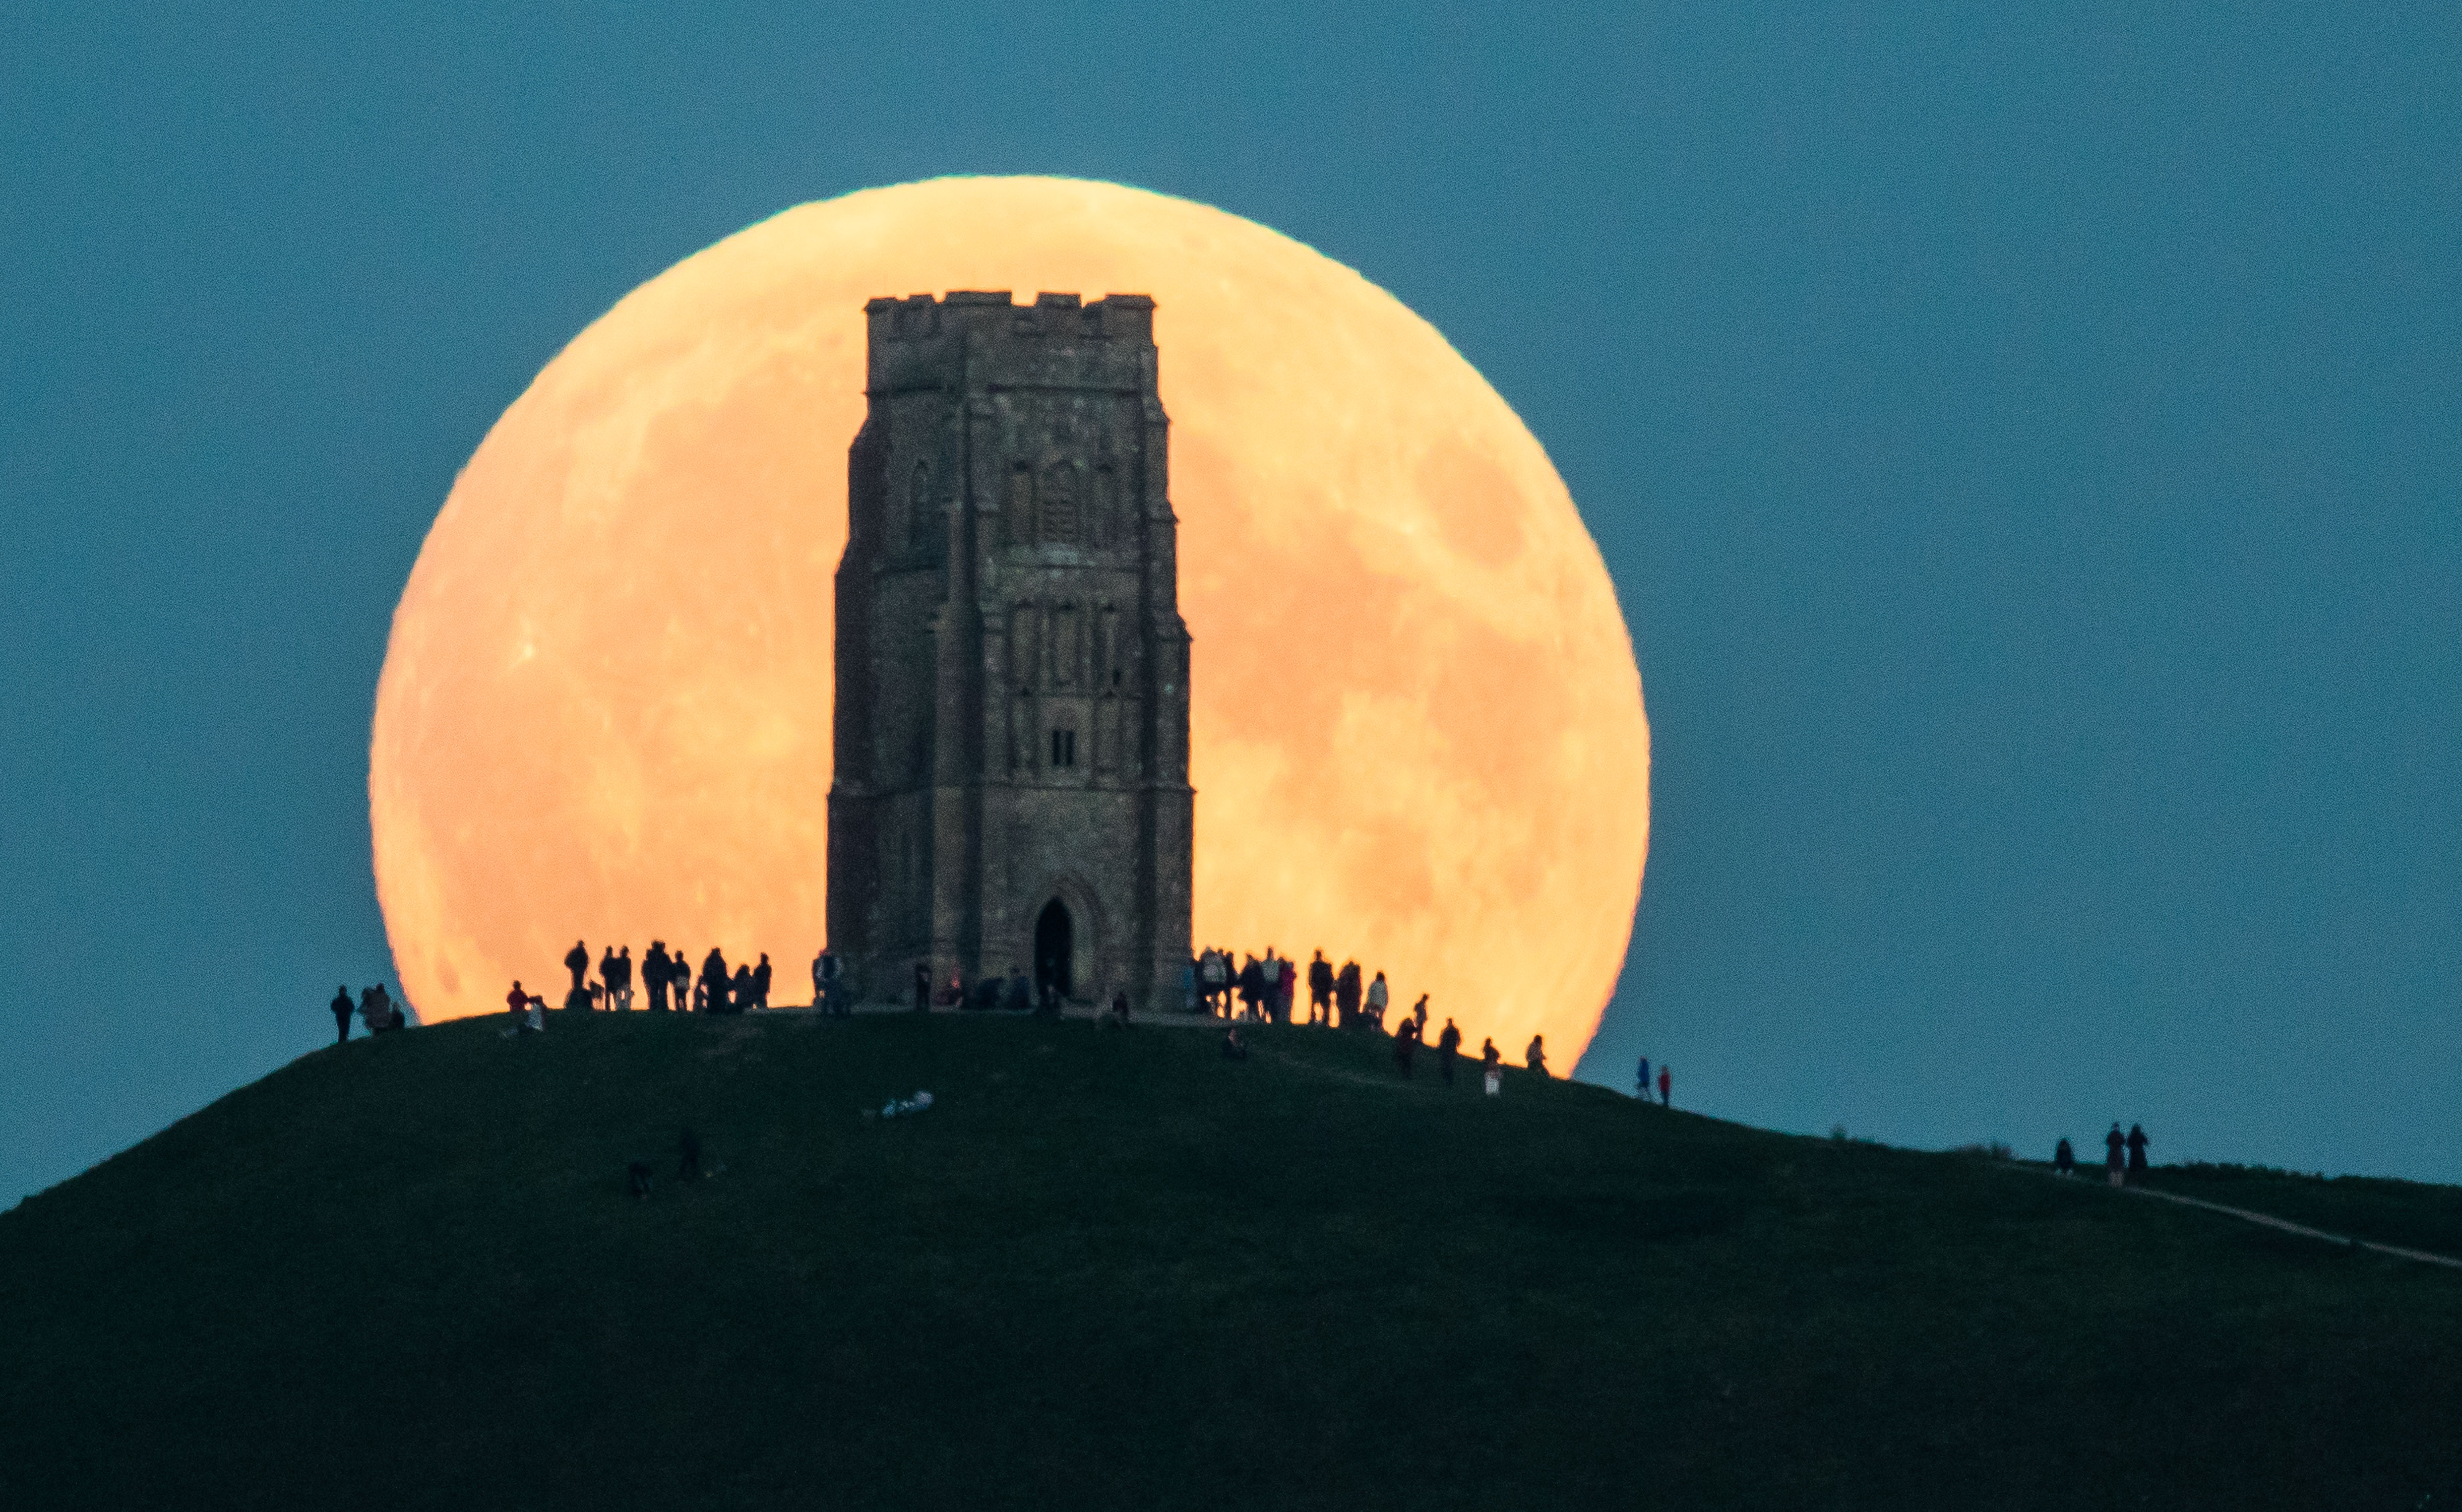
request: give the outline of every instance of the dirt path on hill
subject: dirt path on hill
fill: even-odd
[[[2130,1186],[2121,1189],[2131,1194],[2222,1214],[2270,1228],[2336,1244],[2350,1245],[2404,1259],[2462,1269],[2462,1260],[2433,1253],[2337,1235],[2258,1212],[2144,1187]]]

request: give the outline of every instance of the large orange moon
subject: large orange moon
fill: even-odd
[[[513,978],[554,997],[572,941],[772,956],[781,1002],[802,1002],[825,923],[826,796],[831,775],[832,576],[847,530],[847,449],[864,415],[866,299],[963,289],[1152,294],[1179,534],[1181,608],[1191,631],[1196,940],[1384,969],[1398,1008],[1417,998],[1515,1059],[1537,1032],[1563,1071],[1589,1040],[1622,966],[1647,852],[1649,743],[1635,658],[1608,573],[1562,480],[1515,413],[1434,328],[1359,274],[1268,228],[1204,205],[1109,184],[1045,178],[954,178],[866,191],[784,212],[690,257],[626,296],[553,359],[487,434],[443,505],[398,606],[373,719],[370,783],[375,880],[403,989],[428,1022],[500,1008]]]

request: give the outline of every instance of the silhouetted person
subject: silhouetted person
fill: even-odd
[[[1428,1002],[1429,995],[1423,993],[1415,1004],[1412,1011],[1415,1026],[1415,1036],[1424,1040],[1429,1016]]]
[[[750,966],[740,963],[735,969],[730,984],[730,1013],[742,1014],[757,1004],[757,984]]]
[[[1335,991],[1337,1027],[1353,1027],[1358,1023],[1362,1002],[1362,982],[1360,969],[1356,961],[1347,961],[1337,974]]]
[[[337,995],[330,1005],[337,1025],[337,1044],[347,1040],[355,1005],[346,985],[337,986]]]
[[[1264,993],[1263,965],[1252,955],[1245,961],[1239,973],[1237,992],[1245,1016],[1252,1020],[1260,1018]]]
[[[2058,1176],[2070,1177],[2074,1175],[2075,1167],[2074,1152],[2068,1138],[2062,1137],[2058,1141],[2053,1161]]]
[[[1367,988],[1365,1000],[1366,1016],[1371,1028],[1382,1031],[1384,1018],[1390,1000],[1390,991],[1383,972],[1378,971]]]
[[[1637,1075],[1637,1095],[1645,1102],[1649,1101],[1652,1095],[1652,1071],[1650,1059],[1646,1055],[1639,1058]]]
[[[1662,1107],[1672,1107],[1672,1068],[1662,1065],[1658,1070],[1657,1085]]]
[[[598,969],[601,991],[599,996],[608,1009],[613,1010],[617,1007],[616,993],[619,971],[614,947],[604,947]]]
[[[1500,1093],[1501,1082],[1501,1054],[1492,1038],[1488,1038],[1483,1041],[1481,1055],[1482,1076],[1485,1093],[1492,1096]]]
[[[2127,1170],[2134,1177],[2146,1173],[2149,1169],[2146,1156],[2146,1149],[2149,1142],[2141,1126],[2132,1124],[2126,1141],[2127,1156]]]
[[[2114,1187],[2123,1186],[2126,1138],[2115,1121],[2106,1138],[2106,1167],[2108,1184]]]
[[[929,1012],[932,986],[929,968],[926,962],[918,961],[914,965],[912,979],[913,1010],[919,1013]]]
[[[1322,950],[1317,949],[1307,969],[1307,983],[1309,991],[1309,1024],[1323,1024],[1331,1017],[1335,979],[1334,967],[1325,960]]]
[[[590,964],[585,943],[577,939],[574,948],[564,958],[564,963],[572,974],[572,991],[577,993],[581,991]]]
[[[702,962],[698,985],[701,996],[696,999],[696,1010],[714,1015],[727,1012],[728,986],[728,969],[721,949],[714,945]]]
[[[1112,1013],[1117,1024],[1125,1027],[1130,1022],[1131,1007],[1129,998],[1123,989],[1114,992],[1111,1006]]]
[[[1415,1057],[1419,1042],[1415,1026],[1406,1020],[1398,1026],[1393,1040],[1393,1055],[1398,1070],[1406,1078],[1413,1076]]]
[[[635,965],[629,955],[629,944],[619,948],[616,962],[616,977],[610,988],[610,1007],[626,1011],[632,1009],[635,988]]]
[[[1439,1067],[1444,1083],[1449,1086],[1453,1083],[1455,1058],[1462,1040],[1460,1032],[1449,1017],[1438,1039]]]
[[[1525,1068],[1544,1076],[1547,1073],[1543,1035],[1535,1034],[1525,1051]]]
[[[773,973],[769,960],[766,953],[762,953],[752,973],[753,1005],[763,1009],[768,1008],[768,998]]]
[[[679,1178],[698,1178],[701,1175],[702,1145],[696,1131],[688,1126],[680,1130],[679,1143],[680,1162]]]
[[[654,940],[641,964],[641,971],[647,986],[650,1011],[668,1011],[670,983],[669,975],[670,960],[661,941]]]

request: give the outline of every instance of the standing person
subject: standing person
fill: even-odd
[[[913,1010],[919,1013],[929,1012],[932,988],[930,969],[928,963],[918,960],[914,964],[912,975],[912,1003]]]
[[[1490,1036],[1483,1043],[1481,1057],[1484,1089],[1486,1095],[1494,1096],[1500,1094],[1501,1082],[1501,1054]]]
[[[337,1029],[337,1044],[348,1040],[354,1004],[346,984],[337,987],[337,995],[329,1005],[335,1019]]]
[[[760,953],[758,964],[752,971],[753,1005],[766,1010],[768,1006],[768,996],[773,975],[772,967],[766,953]]]
[[[729,983],[730,1005],[728,1011],[740,1015],[756,1004],[756,986],[751,968],[748,964],[738,963]]]
[[[628,943],[619,949],[616,961],[616,978],[611,992],[611,1007],[622,1011],[631,1012],[633,1003],[635,967],[630,958]]]
[[[1672,1069],[1663,1064],[1658,1070],[1657,1085],[1662,1107],[1672,1107]]]
[[[523,1026],[530,1001],[520,981],[516,978],[507,998],[509,1012],[514,1021],[516,1030]]]
[[[1415,1037],[1424,1038],[1429,1016],[1428,1001],[1430,996],[1424,992],[1415,1004],[1412,1011],[1415,1024]]]
[[[813,994],[812,1003],[813,1007],[825,1014],[829,1011],[828,989],[826,967],[829,958],[825,948],[816,954],[811,963],[810,971]]]
[[[2075,1169],[2075,1156],[2070,1141],[2064,1136],[2058,1141],[2054,1157],[2054,1164],[2057,1175],[2064,1177],[2073,1177]]]
[[[1253,1021],[1257,1018],[1263,994],[1263,968],[1255,957],[1249,956],[1242,964],[1237,978],[1237,992],[1241,1004],[1241,1016]]]
[[[1284,999],[1282,983],[1284,963],[1269,945],[1260,964],[1260,977],[1261,986],[1260,1004],[1266,1022],[1278,1022],[1279,1008]]]
[[[1652,1080],[1650,1059],[1645,1055],[1639,1058],[1637,1076],[1637,1095],[1645,1102],[1649,1101],[1652,1095]]]
[[[617,1007],[616,993],[618,970],[615,949],[611,946],[603,949],[599,969],[600,995],[606,1007],[612,1011]]]
[[[2145,1150],[2149,1142],[2140,1125],[2132,1124],[2126,1141],[2127,1156],[2127,1169],[2132,1181],[2144,1175],[2149,1171]]]
[[[2124,1184],[2124,1150],[2126,1139],[2115,1120],[2106,1137],[2106,1167],[2108,1184],[2116,1188]]]
[[[1314,1025],[1327,1023],[1330,1018],[1335,981],[1334,969],[1319,948],[1315,951],[1307,971],[1307,983],[1309,991],[1309,1024]]]
[[[1393,1042],[1393,1057],[1402,1076],[1407,1079],[1413,1075],[1415,1054],[1419,1043],[1415,1028],[1406,1022],[1397,1026]]]
[[[1382,1031],[1384,1015],[1390,1000],[1390,992],[1384,974],[1380,969],[1367,989],[1365,1000],[1365,1011],[1368,1024],[1371,1029]]]
[[[1276,1022],[1285,1024],[1292,1021],[1294,1014],[1295,997],[1299,983],[1299,968],[1295,961],[1284,960],[1278,984],[1279,988]]]
[[[649,1010],[656,1012],[667,1011],[669,1004],[668,958],[661,940],[654,940],[641,964],[641,971],[649,992]]]
[[[1548,1075],[1544,1046],[1544,1035],[1535,1033],[1525,1051],[1525,1068],[1544,1076]]]
[[[572,975],[572,994],[583,993],[585,980],[590,964],[585,942],[577,939],[574,946],[564,959],[564,963]]]
[[[1336,1013],[1336,1027],[1341,1028],[1355,1027],[1361,1012],[1362,999],[1361,971],[1356,961],[1347,961],[1337,975],[1335,992]]]
[[[696,1010],[714,1015],[723,1015],[728,1009],[728,969],[721,949],[714,945],[702,962],[697,990]]]
[[[1449,1087],[1453,1082],[1455,1058],[1462,1040],[1460,1032],[1452,1020],[1448,1017],[1438,1042],[1439,1065],[1443,1082]]]

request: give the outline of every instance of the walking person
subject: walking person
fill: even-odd
[[[337,1029],[337,1043],[347,1041],[355,1006],[346,984],[337,987],[337,995],[329,1005],[335,1019]]]
[[[2143,1177],[2149,1170],[2145,1150],[2149,1142],[2140,1125],[2132,1124],[2126,1141],[2127,1155],[2127,1169],[2129,1179],[2135,1180]]]
[[[1454,1062],[1462,1039],[1460,1032],[1452,1020],[1448,1018],[1438,1041],[1439,1066],[1444,1085],[1451,1086],[1454,1079]]]
[[[2108,1185],[2116,1188],[2124,1185],[2124,1168],[2126,1138],[2115,1120],[2106,1137],[2106,1168]]]

